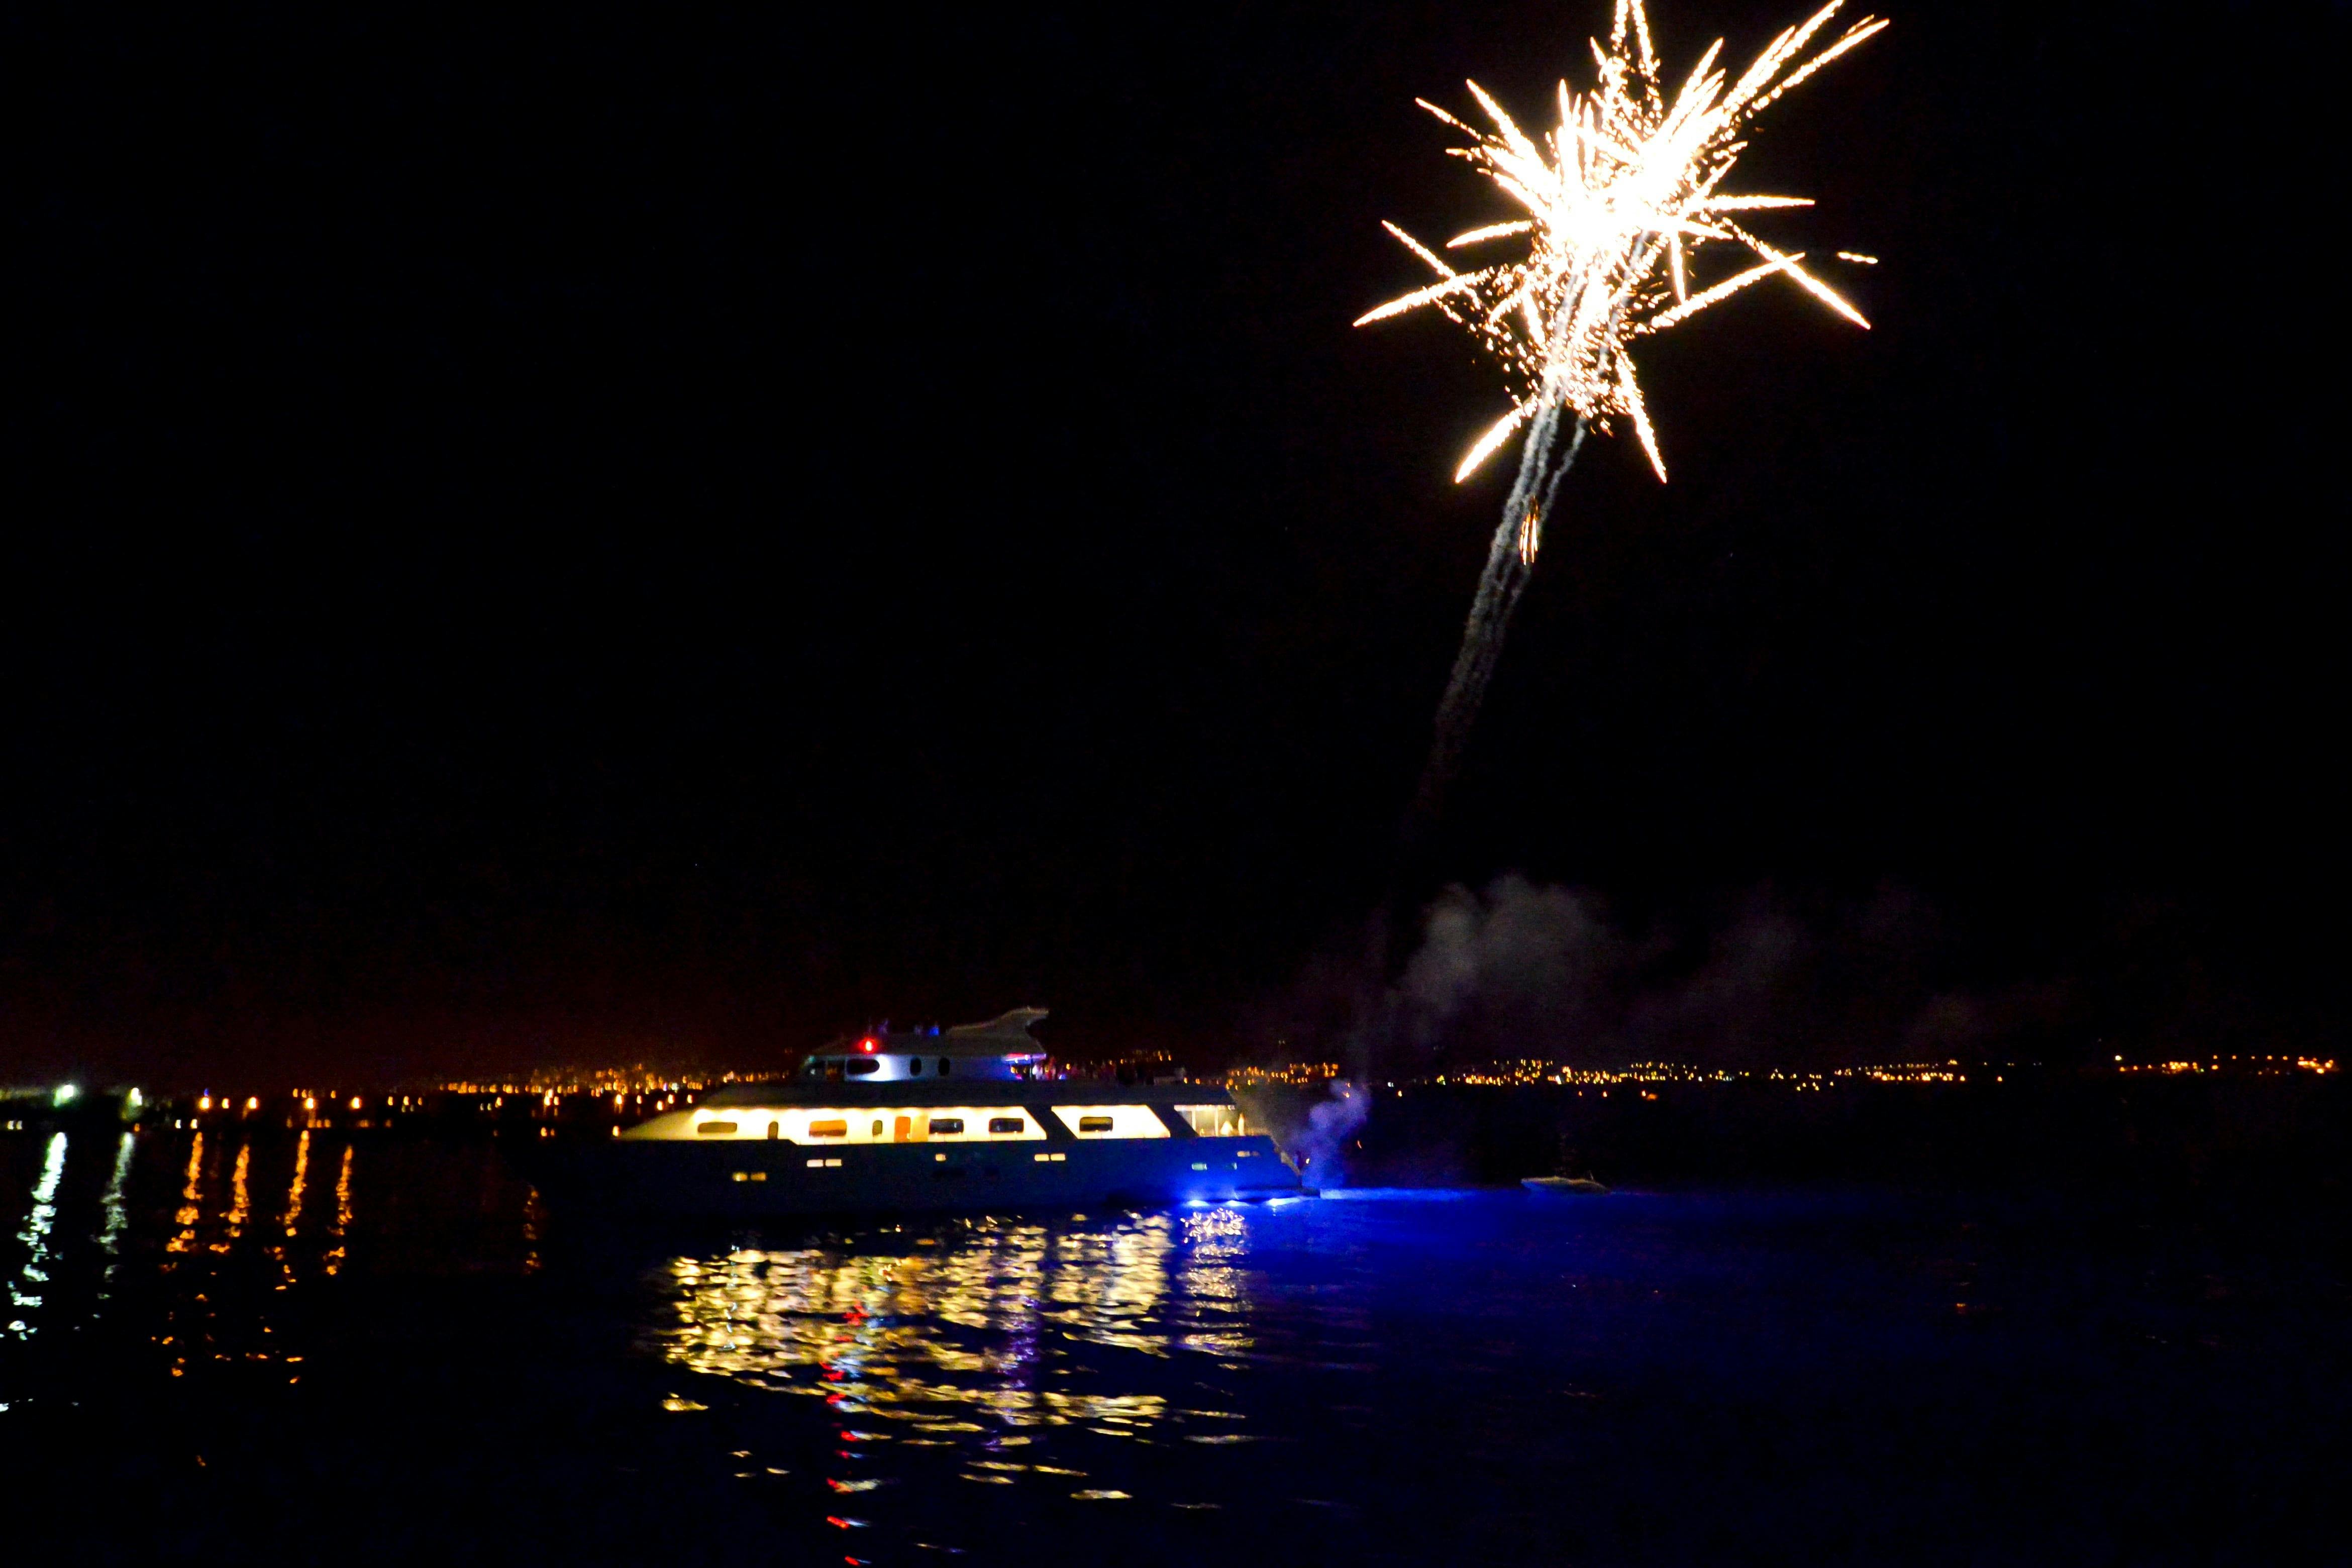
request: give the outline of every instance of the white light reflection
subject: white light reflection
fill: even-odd
[[[1234,1209],[1219,1207],[1187,1215],[1184,1221],[1188,1245],[1178,1287],[1194,1305],[1187,1319],[1196,1325],[1181,1337],[1182,1348],[1225,1358],[1244,1354],[1251,1347],[1250,1336],[1237,1330],[1249,1308],[1246,1273],[1238,1266],[1246,1250],[1248,1231],[1246,1217]]]
[[[99,1244],[106,1259],[98,1295],[102,1301],[108,1297],[120,1258],[121,1238],[128,1225],[124,1198],[125,1190],[136,1145],[136,1134],[126,1129],[119,1139],[116,1159],[101,1201],[102,1225]]]
[[[49,1240],[57,1215],[56,1197],[65,1166],[68,1136],[61,1130],[51,1136],[26,1228],[17,1238],[26,1249],[26,1258],[18,1275],[10,1280],[10,1297],[15,1314],[7,1328],[19,1339],[29,1339],[36,1331],[25,1315],[40,1308],[48,1279]]]

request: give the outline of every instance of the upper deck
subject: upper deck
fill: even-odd
[[[941,1081],[1026,1082],[1047,1071],[1049,1054],[1027,1031],[1047,1014],[1041,1009],[1018,1009],[982,1024],[905,1033],[879,1030],[812,1054],[794,1075],[796,1081],[813,1083],[909,1083]]]

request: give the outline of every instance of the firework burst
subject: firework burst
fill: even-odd
[[[1471,330],[1505,367],[1514,405],[1469,448],[1454,477],[1464,480],[1549,405],[1568,411],[1599,434],[1628,422],[1663,481],[1665,468],[1627,348],[1632,340],[1677,324],[1769,276],[1783,275],[1858,327],[1869,325],[1848,301],[1802,266],[1804,252],[1783,252],[1746,229],[1735,214],[1811,205],[1806,197],[1726,193],[1720,188],[1746,144],[1742,132],[1754,116],[1824,66],[1885,28],[1885,22],[1865,17],[1815,54],[1805,52],[1843,7],[1838,0],[1779,35],[1735,81],[1719,64],[1721,40],[1710,47],[1670,101],[1664,93],[1642,0],[1618,0],[1609,46],[1593,41],[1596,85],[1586,94],[1558,85],[1559,126],[1538,143],[1475,81],[1467,89],[1495,129],[1482,133],[1436,105],[1420,100],[1432,114],[1474,140],[1454,150],[1500,189],[1525,215],[1476,227],[1445,243],[1455,253],[1525,237],[1525,256],[1463,272],[1393,223],[1383,226],[1438,274],[1439,281],[1389,301],[1359,319],[1359,326],[1431,306]],[[1692,284],[1703,251],[1719,244],[1742,249],[1752,265],[1695,292]]]
[[[1628,348],[1635,340],[1676,325],[1768,277],[1782,276],[1857,326],[1869,325],[1849,301],[1803,266],[1804,251],[1782,251],[1743,226],[1743,214],[1811,205],[1809,198],[1724,191],[1754,117],[1800,83],[1887,26],[1867,16],[1816,49],[1844,0],[1833,0],[1802,23],[1780,32],[1736,79],[1720,64],[1721,40],[1710,47],[1670,98],[1664,89],[1643,0],[1617,0],[1609,44],[1593,41],[1594,86],[1584,93],[1559,84],[1557,128],[1536,141],[1475,81],[1467,89],[1494,130],[1481,132],[1433,103],[1421,106],[1472,140],[1454,150],[1509,198],[1516,214],[1454,236],[1441,249],[1458,254],[1513,241],[1525,247],[1518,257],[1464,271],[1392,223],[1383,225],[1437,274],[1437,280],[1367,312],[1359,326],[1430,307],[1469,329],[1503,366],[1512,404],[1466,451],[1454,477],[1461,482],[1518,435],[1521,458],[1437,719],[1434,743],[1404,834],[1409,857],[1434,821],[1533,561],[1559,483],[1590,433],[1628,424],[1663,482],[1666,469]],[[1722,250],[1737,250],[1746,265],[1709,284],[1698,282],[1702,261]],[[1867,265],[1873,257],[1839,251],[1838,259]]]

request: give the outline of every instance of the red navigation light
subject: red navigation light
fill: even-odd
[[[859,1041],[858,1048],[861,1052],[870,1054],[876,1052],[877,1049],[877,1040],[868,1036]]]

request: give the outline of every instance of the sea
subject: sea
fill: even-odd
[[[2352,1550],[2343,1481],[2352,1410],[2352,1297],[2334,1216],[2151,1202],[2131,1193],[1711,1187],[1561,1196],[1508,1189],[1354,1189],[1257,1204],[633,1229],[551,1206],[500,1142],[226,1129],[136,1134],[102,1127],[0,1135],[0,1532],[33,1563],[1221,1564],[1421,1563],[2094,1563],[2342,1562]]]

